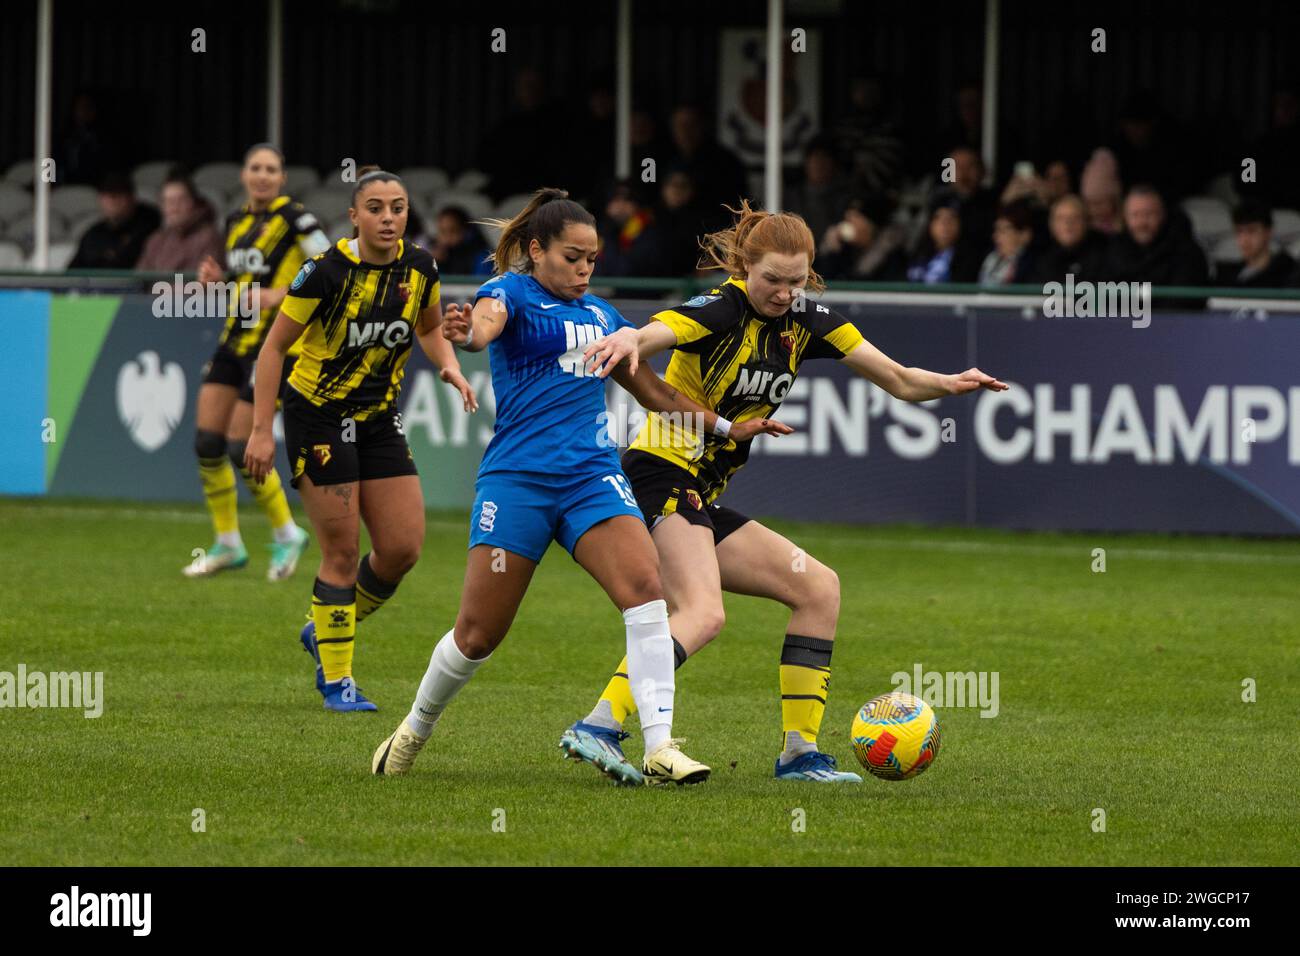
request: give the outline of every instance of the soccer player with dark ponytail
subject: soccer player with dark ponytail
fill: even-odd
[[[373,772],[393,776],[408,771],[451,700],[504,640],[539,562],[554,539],[603,587],[623,616],[630,691],[641,707],[645,754],[640,772],[625,759],[617,737],[591,760],[620,784],[701,782],[711,769],[681,752],[671,734],[675,689],[673,674],[674,650],[654,547],[608,434],[603,381],[581,357],[586,344],[629,324],[609,303],[588,292],[598,248],[594,217],[560,190],[544,189],[513,219],[504,223],[494,258],[496,275],[478,290],[474,305],[449,306],[444,322],[445,334],[463,350],[489,350],[497,410],[495,433],[481,461],[471,517],[468,560],[457,620],[436,645],[409,714],[373,754]],[[717,416],[668,387],[648,365],[628,361],[612,374],[646,409],[703,416],[703,427],[711,427]],[[752,422],[741,434],[755,434],[764,429]]]
[[[360,171],[350,213],[357,235],[302,264],[258,357],[253,428],[247,451],[247,466],[256,478],[270,473],[275,450],[272,424],[286,353],[299,341],[302,351],[284,387],[284,434],[293,479],[314,527],[323,554],[312,594],[310,617],[299,638],[317,662],[317,685],[327,709],[346,712],[378,709],[357,688],[352,673],[356,626],[385,603],[418,559],[425,531],[424,501],[415,465],[396,405],[414,337],[443,378],[459,391],[467,413],[477,408],[476,399],[460,369],[452,345],[442,336],[439,273],[429,252],[403,239],[410,204],[401,178],[387,171]],[[359,557],[360,526],[364,521],[373,550]]]

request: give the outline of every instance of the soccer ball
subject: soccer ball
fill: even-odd
[[[854,719],[851,731],[854,750],[863,767],[874,776],[887,780],[904,780],[919,774],[929,767],[937,755],[940,745],[940,731],[937,716],[929,704],[910,694],[896,691],[875,697],[864,705]]]

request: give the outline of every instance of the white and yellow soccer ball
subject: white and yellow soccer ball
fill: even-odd
[[[873,775],[884,780],[904,780],[920,774],[932,764],[940,748],[940,730],[937,716],[932,706],[911,694],[895,691],[872,698],[859,710],[852,724],[851,736],[855,753],[864,768]]]

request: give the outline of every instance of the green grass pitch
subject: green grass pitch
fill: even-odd
[[[9,864],[148,865],[261,864],[796,864],[1237,865],[1300,863],[1300,768],[1296,759],[1300,692],[1300,542],[1092,535],[1033,535],[959,529],[855,528],[775,523],[777,528],[840,572],[844,601],[821,745],[854,768],[848,728],[857,708],[919,662],[926,670],[999,672],[1000,713],[983,719],[976,708],[942,708],[943,746],[931,770],[910,781],[835,788],[775,781],[771,769],[780,739],[777,660],[788,612],[773,603],[728,596],[724,634],[678,672],[677,735],[715,771],[709,783],[693,788],[618,790],[590,768],[560,759],[560,731],[589,708],[623,651],[622,621],[592,581],[557,548],[544,561],[508,640],[450,708],[410,777],[378,780],[369,774],[370,753],[405,714],[434,642],[453,621],[464,566],[465,516],[432,513],[423,559],[392,602],[359,631],[356,674],[380,714],[324,713],[297,636],[318,553],[287,584],[266,583],[266,523],[256,511],[240,511],[251,566],[209,581],[189,582],[178,573],[193,548],[209,544],[209,524],[202,508],[0,500],[0,671],[103,671],[105,704],[99,719],[62,709],[0,709],[0,858]],[[1106,548],[1106,573],[1093,573],[1092,549]],[[1256,681],[1257,702],[1242,702],[1245,679]],[[1096,807],[1105,811],[1105,832],[1093,832]],[[194,830],[194,810],[204,810],[205,832]]]

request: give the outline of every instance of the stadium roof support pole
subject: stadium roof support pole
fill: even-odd
[[[1000,51],[1000,0],[986,0],[986,15],[983,90],[982,155],[986,169],[986,178],[990,181],[996,178],[998,83]]]
[[[783,34],[783,0],[768,0],[767,65],[767,89],[765,121],[765,208],[772,212],[780,211],[781,205],[781,164],[782,92]]]
[[[617,179],[623,179],[631,174],[630,132],[631,114],[631,62],[632,56],[631,33],[631,0],[619,0],[616,45],[616,116],[615,169]]]
[[[284,145],[282,139],[283,132],[282,123],[283,109],[282,56],[283,0],[270,0],[268,7],[267,99],[267,141],[274,144],[283,151]]]
[[[51,157],[51,132],[52,116],[51,93],[52,63],[52,30],[53,0],[39,0],[37,20],[37,58],[35,104],[35,128],[33,169],[35,242],[34,247],[34,265],[37,270],[46,271],[49,267],[49,206],[50,184],[44,170],[45,160]]]

